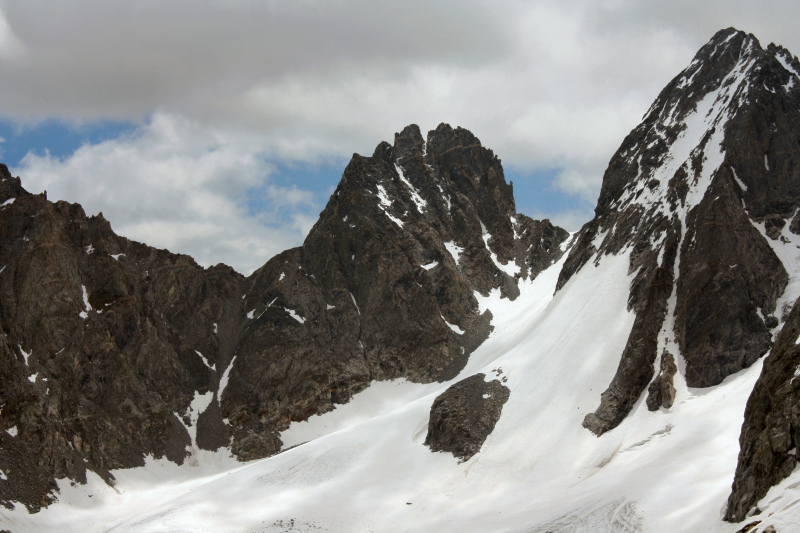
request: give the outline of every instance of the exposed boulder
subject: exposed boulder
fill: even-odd
[[[660,372],[650,385],[648,389],[648,396],[646,402],[647,406],[650,411],[655,411],[662,407],[669,409],[674,403],[676,392],[673,379],[678,370],[673,357],[668,351],[664,351],[661,357]]]
[[[480,373],[464,379],[451,386],[434,400],[431,409],[427,436],[424,444],[430,447],[431,451],[442,451],[449,452],[462,461],[466,461],[479,452],[486,439],[491,433],[500,417],[503,406],[510,396],[510,391],[497,379],[487,382],[484,374]]]

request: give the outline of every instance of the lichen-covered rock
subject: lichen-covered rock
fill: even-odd
[[[485,440],[493,430],[501,415],[503,406],[510,396],[510,391],[499,380],[485,381],[485,374],[480,373],[464,379],[451,386],[434,400],[431,409],[427,435],[424,444],[430,447],[431,451],[442,451],[449,452],[462,461],[466,461],[479,452]]]

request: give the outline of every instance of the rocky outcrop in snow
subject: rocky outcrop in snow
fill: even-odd
[[[442,451],[449,452],[462,461],[466,461],[479,452],[486,439],[491,433],[500,417],[503,407],[510,395],[510,391],[497,379],[487,382],[484,374],[480,373],[464,379],[451,386],[434,400],[431,409],[427,436],[424,444],[430,447],[431,451]]]
[[[650,411],[655,411],[662,407],[669,409],[674,403],[676,392],[674,385],[674,377],[678,370],[673,357],[669,352],[665,351],[661,355],[660,371],[657,377],[651,383],[648,389],[648,394],[646,402],[647,406]]]

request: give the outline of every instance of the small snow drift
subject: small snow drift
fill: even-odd
[[[444,451],[449,452],[462,461],[466,461],[479,452],[485,440],[493,430],[500,417],[503,406],[510,396],[510,390],[496,379],[486,383],[483,372],[457,382],[436,398],[431,408],[427,437],[424,444],[430,447],[431,451]]]

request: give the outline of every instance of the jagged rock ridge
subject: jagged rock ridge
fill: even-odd
[[[371,157],[354,156],[324,211],[301,247],[283,252],[247,278],[222,265],[203,269],[188,257],[159,250],[116,236],[103,216],[86,217],[80,206],[30,194],[0,165],[0,358],[0,500],[6,505],[15,500],[34,510],[52,501],[56,477],[84,481],[87,468],[112,481],[108,470],[142,465],[147,454],[181,463],[196,449],[228,447],[241,461],[266,456],[280,451],[279,433],[293,421],[328,411],[375,380],[402,377],[421,382],[454,378],[491,329],[491,315],[480,315],[474,294],[498,290],[510,299],[518,295],[517,280],[534,276],[560,258],[567,232],[544,221],[535,221],[515,212],[512,186],[505,181],[500,160],[468,131],[443,124],[423,138],[415,125],[396,135],[394,145],[382,142]]]
[[[617,372],[608,389],[602,394],[599,408],[585,417],[584,426],[599,435],[619,425],[654,378],[657,364],[666,369],[668,361],[656,362],[673,337],[685,365],[685,379],[690,388],[718,385],[725,377],[747,367],[768,351],[779,319],[775,314],[777,301],[786,288],[788,275],[769,239],[779,240],[783,228],[800,227],[796,215],[800,192],[800,113],[798,109],[800,63],[789,52],[772,44],[764,50],[753,36],[731,28],[717,33],[697,54],[691,64],[665,87],[640,124],[625,139],[605,172],[595,218],[582,228],[560,274],[558,289],[563,288],[578,270],[607,254],[629,253],[632,280],[628,305],[637,315]]]

